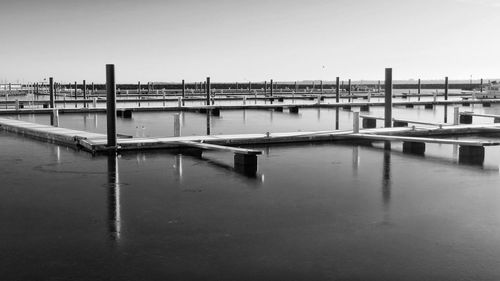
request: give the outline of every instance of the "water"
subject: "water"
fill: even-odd
[[[500,230],[499,147],[487,147],[483,166],[461,165],[457,163],[457,148],[451,145],[427,144],[425,157],[402,154],[400,144],[394,144],[392,152],[384,151],[380,144],[373,147],[334,143],[266,146],[253,146],[264,151],[255,177],[247,177],[232,170],[232,153],[206,152],[201,159],[166,151],[128,152],[117,157],[99,156],[93,157],[88,153],[37,141],[0,131],[1,170],[0,207],[0,280],[479,280],[499,280],[500,274],[496,266],[500,253]],[[301,109],[299,115],[258,110],[236,111],[221,111],[221,117],[212,117],[213,133],[242,133],[329,130],[334,128],[335,109]],[[173,113],[134,113],[132,120],[118,119],[118,132],[136,135],[136,127],[144,126],[145,136],[168,136],[173,134]],[[105,133],[104,115],[61,114],[61,126]],[[413,109],[396,108],[394,117],[442,122],[443,107],[427,110],[417,107]],[[205,134],[206,115],[186,112],[183,116],[183,135]],[[339,110],[341,128],[351,128],[351,112]],[[484,113],[500,113],[500,107],[483,108],[475,105],[474,111]],[[48,116],[19,116],[34,122],[48,123]],[[371,107],[371,115],[382,116],[383,107]],[[475,117],[475,123],[491,123],[491,119]]]

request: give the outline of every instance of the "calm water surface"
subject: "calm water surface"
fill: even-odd
[[[385,151],[379,144],[373,147],[334,143],[254,147],[264,151],[255,177],[248,177],[233,171],[231,153],[209,152],[198,158],[166,151],[131,152],[115,156],[92,156],[88,153],[20,137],[0,131],[1,170],[0,207],[0,280],[499,280],[500,274],[497,264],[500,256],[500,203],[499,147],[487,147],[485,162],[481,167],[457,164],[457,148],[451,145],[427,145],[425,157],[402,154],[400,144],[393,144],[393,151]],[[221,111],[221,117],[212,117],[212,133],[251,133],[322,130],[334,129],[336,109],[301,109],[300,115],[268,111]],[[133,119],[118,119],[119,132],[139,136],[171,136],[173,131],[173,113],[134,113]],[[105,133],[105,116],[100,114],[61,114],[61,126]],[[428,110],[395,108],[394,117],[442,122],[444,107]],[[206,115],[185,113],[182,117],[184,135],[205,134]],[[352,112],[339,110],[340,128],[350,128]],[[19,116],[24,120],[48,124],[48,116]],[[484,108],[476,105],[475,112],[500,113],[500,107]],[[374,107],[369,114],[383,116],[383,109]],[[476,123],[491,123],[487,118],[476,118]],[[448,112],[451,119],[453,110],[449,106]]]

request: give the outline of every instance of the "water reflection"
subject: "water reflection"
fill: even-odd
[[[339,130],[339,109],[340,108],[336,107],[335,116],[335,129],[338,130]]]
[[[384,206],[388,206],[390,202],[391,192],[391,143],[389,142],[384,142],[383,163],[382,190],[383,202]]]
[[[211,112],[209,111],[212,111],[208,109],[206,113],[206,134],[209,135],[211,134],[211,117],[210,119]]]
[[[352,160],[353,174],[356,178],[358,174],[359,162],[359,146],[355,145],[351,148],[353,148],[352,155]]]
[[[174,166],[176,179],[177,182],[182,182],[183,173],[183,169],[182,164],[183,166],[182,159],[182,154],[177,154],[175,157],[175,162]]]
[[[121,214],[120,191],[119,170],[117,158],[117,155],[114,153],[109,154],[107,159],[108,169],[108,223],[109,231],[111,239],[116,241],[120,239],[121,235]]]

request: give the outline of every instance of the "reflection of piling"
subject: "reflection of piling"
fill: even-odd
[[[383,153],[383,167],[382,188],[382,193],[383,201],[384,205],[388,205],[390,203],[391,193],[391,154],[390,150],[385,150]],[[390,147],[390,142],[389,145]]]
[[[385,108],[384,123],[385,127],[392,127],[392,68],[386,68],[385,71]]]
[[[116,90],[115,75],[115,71],[114,64],[106,64],[106,85],[107,97],[106,101],[107,105],[106,104],[107,120],[107,147],[117,147],[116,134]]]
[[[119,172],[117,160],[117,157],[115,153],[109,154],[107,159],[108,167],[108,221],[110,237],[114,240],[118,240],[120,238],[121,228],[121,214],[120,193]]]
[[[335,114],[336,112],[335,125],[335,129],[338,130],[339,130],[339,109],[337,106],[336,110]]]

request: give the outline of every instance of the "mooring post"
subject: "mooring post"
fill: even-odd
[[[75,104],[75,108],[77,108],[77,83],[75,80],[74,85],[74,94]]]
[[[116,94],[115,71],[114,64],[106,64],[106,85],[107,97],[106,102],[107,124],[107,146],[111,148],[116,148],[117,144],[116,125]]]
[[[418,95],[418,101],[420,101],[421,87],[421,79],[418,79],[417,93]]]
[[[392,68],[386,68],[385,71],[385,100],[384,123],[385,127],[392,127]]]
[[[351,79],[348,79],[348,102],[351,102]]]
[[[448,77],[445,77],[445,83],[444,96],[445,100],[448,100]]]
[[[322,96],[324,90],[323,87],[323,82],[324,81],[320,80],[320,92]]]
[[[272,98],[273,94],[273,79],[271,79],[270,82],[270,95]]]
[[[483,90],[483,78],[481,78],[480,81],[480,91],[482,94]]]
[[[82,84],[83,90],[83,99],[84,99],[83,103],[83,107],[86,108],[87,106],[86,97],[87,99],[86,88],[86,82],[87,81],[83,80],[83,86]]]
[[[359,112],[353,112],[353,133],[359,133]]]
[[[91,89],[92,93],[90,94],[95,95],[95,89],[94,82],[92,82],[91,85]]]
[[[264,96],[268,95],[267,94],[267,81],[264,81]]]
[[[454,112],[453,125],[458,125],[459,123],[459,117],[460,115],[459,111],[459,107],[454,107]]]
[[[381,87],[381,82],[382,81],[378,80],[378,93],[380,93]]]
[[[49,77],[49,86],[50,104],[50,108],[55,108],[54,91],[54,84],[53,77]]]
[[[445,77],[445,88],[444,99],[447,100],[448,100],[448,77]],[[448,112],[447,114],[448,109],[448,105],[446,103],[444,106],[444,123],[447,123],[447,118]]]
[[[298,91],[298,85],[296,80],[294,83],[295,93],[299,92]]]
[[[336,77],[336,103],[339,103],[340,99],[340,78],[338,77]]]
[[[165,88],[162,88],[162,92],[163,102],[163,107],[167,106],[166,105],[165,94]]]
[[[252,87],[250,80],[248,83],[248,92],[251,93],[251,85]]]
[[[209,106],[210,104],[210,77],[207,77],[206,80],[206,105]],[[209,111],[208,109],[207,112]]]
[[[459,148],[459,163],[477,165],[482,165],[484,161],[485,151],[484,147],[482,146],[470,146],[460,145]]]
[[[180,117],[180,114],[178,113],[176,114],[174,114],[174,136],[176,137],[180,137],[181,135]]]
[[[182,83],[182,98],[184,101],[185,95],[185,81],[183,78]]]
[[[51,125],[57,127],[59,127],[59,116],[58,109],[56,109],[54,108],[51,113]]]

